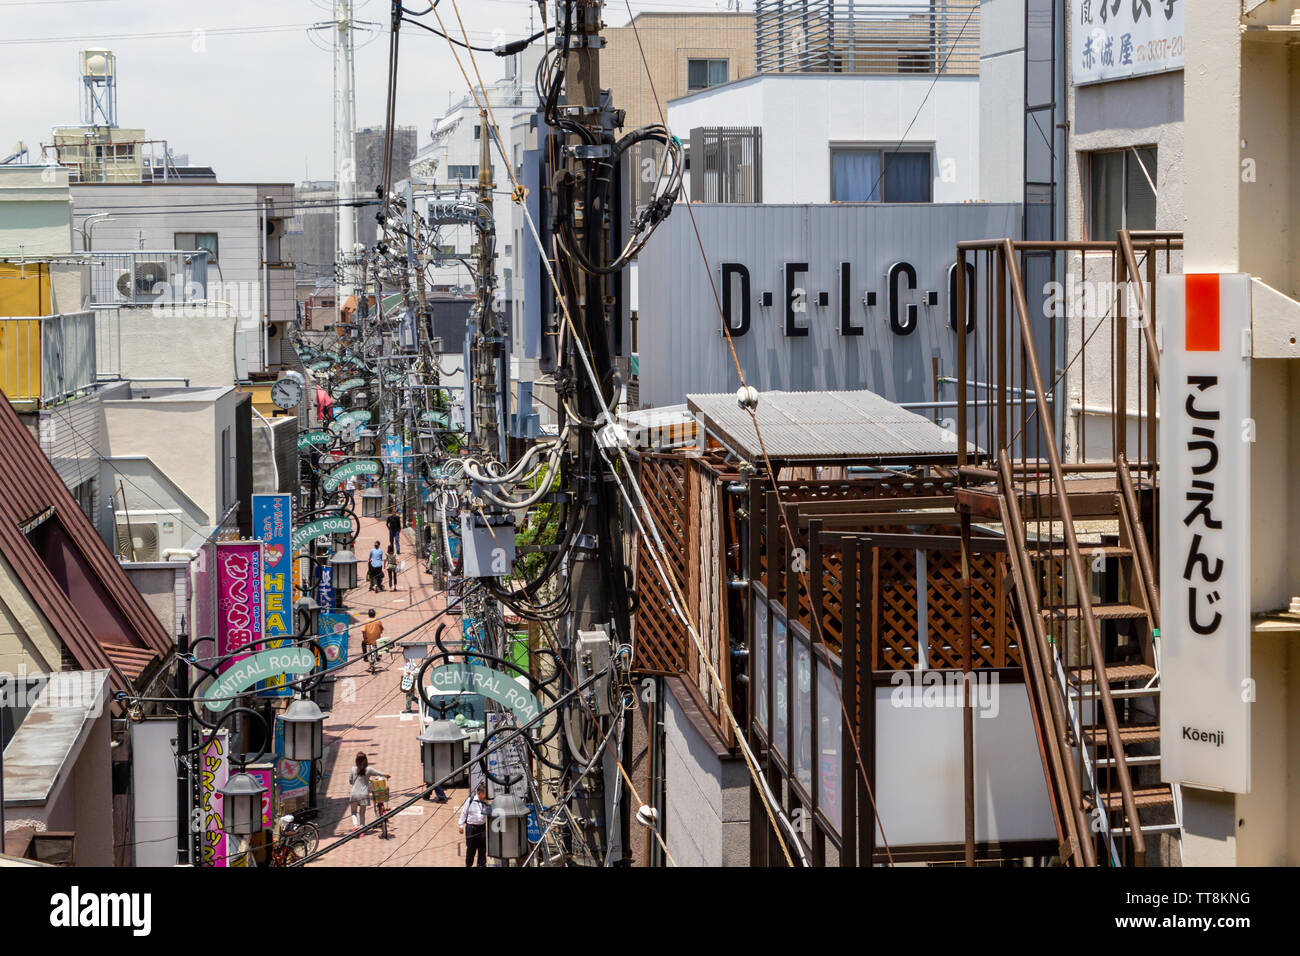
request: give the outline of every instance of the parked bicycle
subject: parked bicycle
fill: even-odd
[[[271,866],[288,866],[314,853],[319,845],[319,832],[312,823],[296,821],[293,815],[286,815],[280,818],[279,840],[272,843],[271,854]]]

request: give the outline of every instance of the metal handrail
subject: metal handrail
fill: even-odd
[[[1131,474],[1127,460],[1121,455],[1117,463],[1117,474],[1122,492],[1122,498],[1127,512],[1126,516],[1133,545],[1137,555],[1145,594],[1155,630],[1159,633],[1160,621],[1160,608],[1158,584],[1154,571],[1154,566],[1145,535],[1141,533],[1141,521]]]
[[[1037,594],[1029,585],[1033,578],[1024,537],[1022,518],[1016,498],[1011,470],[1007,456],[1000,451],[998,465],[1003,488],[1003,508],[1010,514],[1003,514],[1004,526],[1008,528],[1015,546],[1012,550],[1013,569],[1023,600],[1022,604],[1030,633],[1026,647],[1030,654],[1036,695],[1048,702],[1048,715],[1055,740],[1068,754],[1068,742],[1062,734],[1067,722],[1061,695],[1050,692],[1043,676],[1049,672],[1044,662],[1052,659],[1052,652],[1044,631]],[[1062,749],[1048,751],[1055,775],[1063,778],[1069,798],[1069,814],[1066,818],[1067,827],[1074,839],[1075,854],[1082,857],[1084,866],[1096,866],[1096,854],[1082,806],[1082,789],[1074,759],[1064,759]]]
[[[1147,347],[1147,357],[1149,370],[1155,385],[1159,388],[1159,351],[1155,335],[1153,317],[1149,315],[1146,293],[1140,278],[1140,270],[1137,261],[1132,239],[1132,231],[1121,229],[1118,233],[1118,245],[1132,286],[1134,286],[1143,334]],[[1153,248],[1147,255],[1154,254]]]

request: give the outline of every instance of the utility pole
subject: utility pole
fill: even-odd
[[[495,287],[495,232],[478,229],[478,275],[477,334],[474,344],[474,364],[473,373],[475,433],[481,450],[506,463],[506,453],[502,417],[504,386],[501,361],[503,354],[503,337],[497,323],[494,305]],[[494,186],[490,144],[492,135],[487,110],[480,110],[479,204],[486,207],[486,220],[492,220]]]
[[[566,367],[576,391],[577,409],[585,423],[572,423],[571,452],[579,467],[578,500],[587,502],[578,547],[570,567],[572,607],[569,653],[580,663],[588,659],[599,669],[598,655],[611,662],[614,644],[625,642],[628,634],[627,606],[616,606],[612,598],[623,581],[622,529],[614,477],[605,468],[595,436],[613,396],[603,393],[613,385],[608,350],[611,304],[609,276],[573,269],[581,286],[569,298],[569,312],[578,328],[576,336],[571,335]],[[574,240],[591,263],[602,263],[610,250],[611,211],[585,197],[600,195],[591,180],[591,159],[612,158],[616,115],[600,87],[601,7],[599,0],[574,0],[577,24],[568,58],[562,112],[569,121],[589,128],[589,143],[576,135],[568,135],[560,179],[565,180],[573,195]],[[603,851],[622,861],[627,851],[628,793],[617,785],[617,744],[612,740],[605,753],[603,773],[594,772],[579,792],[579,807],[603,809],[604,820],[594,829],[603,833]],[[620,720],[613,708],[591,697],[607,720]],[[586,348],[598,383],[593,383],[579,351]],[[615,789],[622,795],[616,806],[611,798]],[[625,727],[623,737],[630,742],[630,727]]]

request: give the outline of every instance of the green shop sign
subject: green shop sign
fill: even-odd
[[[379,461],[364,459],[346,463],[336,468],[325,477],[322,483],[322,487],[326,493],[333,492],[341,483],[349,478],[360,476],[372,476],[380,474],[381,468]]]
[[[435,423],[446,426],[448,422],[447,412],[439,410],[429,410],[422,413],[420,420],[424,423]]]
[[[353,521],[351,517],[344,515],[334,515],[312,521],[294,530],[291,536],[291,551],[298,552],[309,542],[326,535],[339,534],[353,534]]]
[[[212,683],[203,696],[208,710],[223,711],[237,695],[263,681],[281,674],[303,674],[311,672],[316,666],[315,654],[311,648],[297,647],[283,647],[259,652],[235,663]]]
[[[346,381],[337,387],[335,392],[340,395],[360,387],[364,387],[365,381],[361,378],[355,378]]]
[[[314,373],[324,371],[332,367],[335,363],[331,360],[326,359],[324,360],[317,361],[308,366],[308,370]]]
[[[458,691],[467,691],[480,694],[502,705],[514,713],[522,725],[536,718],[541,709],[537,698],[517,681],[505,673],[481,666],[464,664],[449,664],[430,672],[427,692],[430,696]]]
[[[304,451],[314,446],[328,445],[332,442],[334,437],[325,431],[316,430],[302,433],[297,440],[297,447],[299,451]]]

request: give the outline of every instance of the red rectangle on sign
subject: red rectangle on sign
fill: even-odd
[[[1220,348],[1220,291],[1219,274],[1190,274],[1185,277],[1186,300],[1185,317],[1185,349],[1189,352],[1218,352]]]

